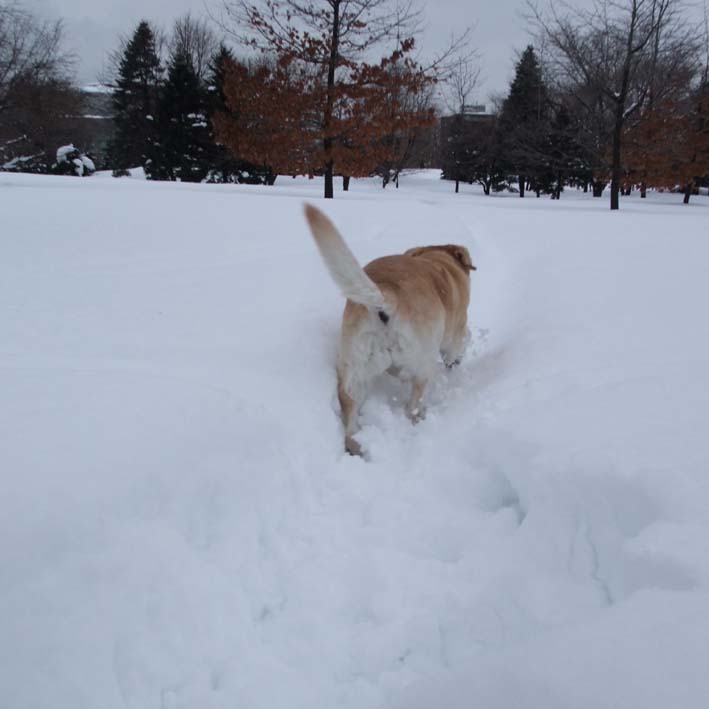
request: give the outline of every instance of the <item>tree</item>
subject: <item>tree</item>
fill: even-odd
[[[344,100],[350,99],[351,110],[349,122],[336,116],[337,135],[334,153],[335,161],[346,175],[363,176],[376,173],[381,177],[383,187],[393,181],[398,188],[398,177],[413,155],[414,149],[426,130],[435,123],[435,111],[433,105],[433,89],[436,83],[436,78],[424,70],[409,56],[414,47],[414,39],[405,40],[390,56],[384,58],[376,65],[362,63],[352,75],[351,90],[343,92]],[[353,93],[359,100],[352,101]]]
[[[316,137],[308,119],[310,103],[308,75],[292,62],[261,62],[250,65],[225,59],[226,73],[224,88],[226,109],[215,113],[214,122],[217,138],[232,154],[258,166],[265,178],[266,184],[273,185],[278,174],[311,174]]]
[[[587,185],[591,176],[590,161],[589,156],[580,139],[580,126],[576,117],[569,110],[563,99],[555,108],[547,136],[548,144],[545,150],[547,157],[547,173],[544,180],[553,199],[559,199],[565,183]]]
[[[705,65],[701,81],[690,99],[690,108],[682,125],[684,142],[687,147],[683,154],[685,158],[685,174],[688,179],[685,183],[684,198],[684,204],[689,203],[693,185],[702,182],[706,183],[709,177],[709,75],[708,66]]]
[[[180,52],[171,59],[167,80],[160,92],[155,127],[155,134],[149,148],[146,172],[150,179],[190,182],[200,182],[207,176],[212,145],[207,118],[206,94],[187,54]]]
[[[530,44],[522,54],[516,66],[515,75],[511,84],[509,93],[503,104],[499,119],[500,140],[508,171],[518,176],[520,198],[524,197],[526,184],[529,180],[535,185],[538,193],[542,173],[547,170],[545,149],[548,142],[550,105],[540,66],[533,48]]]
[[[224,183],[237,182],[262,183],[268,178],[266,172],[255,165],[246,161],[240,156],[232,153],[226,145],[221,142],[217,134],[217,123],[221,115],[227,121],[236,120],[228,108],[226,92],[227,75],[230,69],[236,62],[233,52],[222,43],[210,64],[210,73],[207,87],[208,117],[209,129],[212,142],[209,161],[210,169],[207,181]]]
[[[188,57],[199,80],[203,85],[208,81],[211,71],[212,60],[220,49],[220,44],[217,37],[210,27],[206,19],[197,19],[189,12],[175,20],[169,42],[170,56],[176,56],[182,54]]]
[[[703,81],[681,100],[673,99],[654,106],[652,113],[647,113],[640,122],[629,131],[626,140],[628,146],[627,157],[630,182],[641,176],[644,185],[662,189],[680,189],[684,195],[684,204],[688,203],[696,181],[709,174],[709,88]]]
[[[17,169],[48,172],[54,161],[54,152],[58,146],[71,139],[71,117],[81,113],[82,99],[72,84],[72,56],[63,50],[63,31],[61,22],[45,22],[13,2],[0,2],[0,165],[8,169]]]
[[[455,179],[455,192],[459,193],[459,183],[463,176],[464,167],[467,162],[471,147],[465,130],[467,126],[465,116],[471,95],[477,86],[480,78],[481,70],[474,62],[472,54],[464,57],[458,57],[452,66],[446,81],[445,103],[455,118],[449,121],[450,129],[445,138],[444,151],[445,155],[444,159],[449,168],[450,175],[446,179]]]
[[[155,141],[155,119],[157,110],[158,94],[162,73],[162,69],[157,55],[155,35],[149,23],[143,20],[138,25],[132,37],[126,45],[120,63],[113,95],[114,122],[115,132],[110,148],[111,160],[115,168],[122,169],[145,165],[151,148]]]
[[[497,115],[468,113],[446,117],[441,121],[441,135],[443,158],[443,178],[480,184],[488,197],[492,191],[499,191],[506,184],[506,177],[503,167],[502,149]]]
[[[611,181],[610,209],[619,209],[619,196],[623,174],[622,154],[625,131],[628,122],[644,105],[657,75],[652,69],[652,57],[678,55],[690,49],[692,44],[679,10],[679,0],[598,0],[589,8],[576,9],[563,4],[563,15],[554,5],[546,16],[532,8],[534,18],[550,50],[557,69],[566,84],[589,110],[595,121],[602,120],[604,125],[595,135],[609,138],[609,170]]]
[[[51,22],[43,22],[30,12],[23,9],[15,2],[0,2],[0,112],[7,110],[12,103],[13,91],[18,81],[31,79],[39,83],[68,77],[73,58],[62,49],[63,39],[63,29],[61,21]]]
[[[374,64],[360,62],[351,66],[346,78],[329,94],[319,66],[306,63],[287,55],[274,62],[264,62],[250,67],[244,64],[234,64],[228,74],[225,89],[229,114],[223,113],[215,119],[218,139],[229,147],[232,153],[270,170],[274,181],[276,174],[327,174],[328,168],[346,178],[373,174],[378,170],[389,178],[397,176],[416,142],[418,130],[432,123],[434,118],[427,96],[434,79],[421,70],[408,56],[413,49],[413,40],[406,40],[389,56]],[[326,131],[321,120],[330,95],[334,101]]]
[[[353,113],[362,103],[358,94],[360,87],[353,81],[364,58],[370,55],[375,47],[388,40],[398,40],[402,36],[413,36],[419,19],[419,13],[392,0],[261,0],[257,3],[246,0],[225,1],[226,16],[236,23],[235,36],[247,45],[268,54],[275,53],[277,64],[293,69],[297,64],[308,69],[298,68],[309,77],[311,111],[309,122],[314,123],[306,136],[317,141],[313,168],[324,175],[325,198],[333,197],[333,177],[336,171],[336,153],[349,154],[348,137],[342,133],[343,120],[350,121]]]

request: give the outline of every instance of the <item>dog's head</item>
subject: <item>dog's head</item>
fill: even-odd
[[[405,254],[413,257],[417,257],[423,254],[438,251],[442,251],[450,255],[456,262],[466,272],[477,270],[473,264],[468,250],[466,247],[458,245],[448,244],[450,245],[438,245],[423,247],[418,247],[407,250]]]

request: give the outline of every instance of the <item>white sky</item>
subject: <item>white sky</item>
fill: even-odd
[[[505,91],[513,71],[516,50],[522,49],[529,39],[520,12],[524,5],[524,0],[426,0],[422,0],[427,18],[427,28],[420,42],[425,54],[431,54],[445,46],[452,32],[458,32],[467,25],[475,25],[473,41],[480,53],[483,77],[478,93],[471,102],[486,102],[490,91]],[[168,27],[174,18],[190,10],[195,14],[205,13],[204,0],[24,0],[24,4],[30,6],[43,16],[60,17],[65,20],[68,46],[78,54],[78,80],[83,83],[95,81],[108,51],[115,47],[118,34],[131,32],[140,19],[145,18],[159,25]]]

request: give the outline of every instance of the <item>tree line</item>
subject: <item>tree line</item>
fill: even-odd
[[[467,31],[430,62],[422,61],[419,47],[421,15],[409,5],[383,0],[225,0],[219,14],[207,20],[185,15],[166,34],[142,20],[112,55],[106,83],[111,89],[112,136],[97,162],[118,176],[140,166],[151,180],[273,183],[278,175],[322,175],[326,198],[334,195],[334,178],[340,176],[345,190],[351,177],[379,175],[383,186],[393,182],[423,147],[438,142],[438,162],[448,180],[480,183],[487,194],[506,188],[559,198],[566,186],[580,187],[600,197],[610,183],[610,206],[617,210],[621,193],[637,188],[644,197],[649,188],[682,189],[686,199],[709,176],[709,32],[686,21],[680,0],[597,0],[580,10],[566,5],[528,6],[535,42],[520,55],[509,91],[487,116],[471,114],[467,107],[480,75],[468,47]],[[0,167],[43,172],[85,170],[94,163],[79,151],[53,154],[77,124],[69,120],[85,111],[82,94],[71,84],[72,57],[62,50],[62,23],[44,23],[16,3],[0,1]],[[453,109],[438,125],[443,88],[452,99]]]
[[[192,181],[248,181],[272,184],[278,174],[324,175],[325,196],[332,197],[334,176],[341,176],[345,190],[351,177],[378,174],[384,185],[395,181],[421,139],[435,125],[434,90],[452,55],[465,48],[469,34],[465,30],[447,49],[425,64],[415,54],[422,14],[397,0],[270,0],[225,0],[222,14],[209,22],[188,15],[176,21],[168,34],[142,21],[113,54],[104,83],[111,88],[113,136],[99,164],[119,175],[141,166],[149,179]],[[0,102],[0,136],[5,150],[0,167],[45,172],[59,169],[48,146],[65,139],[66,129],[48,136],[26,130],[21,120],[4,113]],[[70,86],[71,58],[61,53],[61,23],[49,28],[13,2],[0,8],[30,21],[35,36],[52,45],[50,61],[52,80],[61,81],[67,95],[72,91],[72,106],[53,106],[41,116],[39,123],[61,125],[52,118],[82,115],[81,94]],[[46,92],[46,78],[18,68],[15,72]],[[38,67],[44,62],[39,52],[27,49],[27,62]],[[226,45],[225,39],[242,48],[240,57]]]
[[[522,198],[527,190],[559,198],[565,186],[579,186],[599,197],[610,184],[610,209],[619,209],[619,197],[637,188],[645,198],[648,188],[681,190],[686,204],[699,185],[709,185],[709,31],[686,20],[679,0],[596,0],[589,8],[577,9],[567,5],[551,5],[547,12],[531,6],[529,20],[536,31],[538,52],[531,45],[521,54],[509,92],[494,115],[482,119],[466,115],[462,105],[444,133],[444,172],[450,180],[481,183],[486,194],[496,190],[515,189]]]
[[[250,54],[239,58],[222,43],[218,46],[206,24],[186,17],[172,42],[167,69],[163,78],[155,32],[143,21],[123,49],[118,65],[113,102],[116,131],[111,150],[113,164],[120,170],[143,164],[148,177],[156,179],[275,182],[277,175],[323,175],[325,196],[333,197],[335,176],[341,176],[346,190],[351,178],[379,174],[384,185],[397,179],[419,139],[435,122],[434,89],[451,55],[466,44],[465,33],[426,66],[414,58],[417,13],[389,0],[327,0],[305,4],[297,0],[264,0],[260,3],[228,2],[224,7],[230,35]],[[371,60],[378,47],[385,51],[378,60]],[[199,71],[198,49],[206,71]]]
[[[42,172],[47,172],[55,158],[47,155],[47,146],[60,147],[63,135],[70,129],[71,121],[70,116],[81,114],[81,95],[72,82],[72,70],[73,56],[64,50],[61,22],[43,21],[16,3],[0,1],[0,168]]]

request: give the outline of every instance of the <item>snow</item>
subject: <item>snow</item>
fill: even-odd
[[[60,164],[69,160],[68,156],[73,153],[77,152],[77,150],[73,144],[61,146],[56,150],[56,162]]]
[[[16,169],[24,163],[29,162],[39,156],[37,155],[17,156],[6,162],[0,165],[0,170],[5,171],[12,171]]]
[[[364,179],[325,203],[320,180],[280,178],[274,187],[202,185],[107,179],[86,180],[0,174],[1,241],[0,460],[0,694],[3,706],[18,708],[186,709],[403,708],[698,709],[709,702],[709,445],[707,438],[709,331],[706,324],[709,199],[667,194],[625,198],[616,214],[603,201],[567,191],[559,202],[482,194],[464,185],[459,195],[429,172],[401,176],[399,191]],[[428,419],[413,428],[403,413],[404,388],[385,377],[364,407],[361,441],[372,457],[369,462],[343,455],[332,369],[342,303],[317,254],[300,211],[306,198],[330,213],[361,262],[419,244],[459,242],[468,247],[479,270],[472,277],[471,348],[459,369],[440,373],[429,394]]]
[[[82,92],[90,94],[112,94],[114,91],[113,87],[100,83],[94,82],[96,83],[90,83],[85,85],[81,87]]]
[[[87,171],[90,173],[94,173],[96,170],[95,163],[89,156],[82,154],[78,159],[82,166],[82,172]]]

